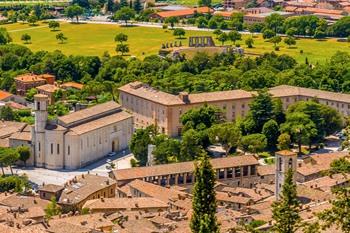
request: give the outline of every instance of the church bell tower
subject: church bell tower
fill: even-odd
[[[45,128],[47,123],[48,115],[48,111],[47,111],[49,99],[48,96],[41,94],[36,94],[34,97],[34,105],[35,117],[34,132],[33,136],[34,140],[34,162],[36,166],[40,167],[44,167],[45,165]]]
[[[289,169],[292,169],[293,173],[293,182],[296,183],[296,179],[297,159],[297,154],[293,152],[286,150],[282,150],[284,151],[280,151],[276,152],[275,157],[276,172],[275,173],[275,186],[276,184],[275,194],[276,200],[279,200],[280,194],[281,193],[285,178]]]

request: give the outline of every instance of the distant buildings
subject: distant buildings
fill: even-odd
[[[250,92],[242,90],[236,90],[222,91],[192,94],[182,92],[177,95],[167,93],[155,89],[146,84],[139,82],[134,82],[125,85],[119,88],[120,94],[120,102],[124,108],[132,112],[134,116],[134,123],[136,128],[146,127],[150,125],[156,125],[161,133],[164,133],[170,136],[176,136],[181,135],[182,127],[180,119],[182,115],[190,109],[197,107],[203,106],[205,103],[216,106],[223,110],[226,120],[231,121],[244,116],[249,112],[249,104],[253,99],[255,92]],[[316,98],[321,103],[332,107],[345,116],[350,115],[350,95],[312,89],[283,85],[274,87],[269,90],[273,97],[281,99],[285,109],[290,105],[296,102],[304,100],[309,100]]]
[[[37,75],[29,73],[30,74],[26,74],[15,77],[16,90],[17,94],[24,96],[29,89],[34,88],[35,88],[42,85],[49,84],[53,85],[55,81],[55,76],[48,74]]]
[[[153,18],[156,18],[161,20],[165,20],[165,19],[170,17],[183,18],[188,18],[193,17],[196,13],[200,13],[205,14],[212,13],[213,11],[211,8],[207,7],[199,7],[197,8],[193,8],[176,10],[168,11],[163,11],[154,13],[150,16]]]

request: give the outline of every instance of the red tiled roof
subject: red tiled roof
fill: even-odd
[[[10,93],[2,90],[0,90],[0,100],[3,100],[13,95],[13,94]]]
[[[207,7],[201,7],[197,8],[194,8],[182,10],[169,11],[165,11],[156,13],[156,15],[157,15],[162,18],[175,17],[181,17],[195,14],[196,12],[199,13],[204,13],[213,12],[213,10]]]

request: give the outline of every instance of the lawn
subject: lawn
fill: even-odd
[[[61,30],[54,32],[50,31],[46,24],[42,23],[34,27],[26,24],[16,23],[18,24],[1,25],[7,28],[13,38],[14,43],[23,44],[20,38],[24,33],[28,33],[32,38],[32,44],[25,45],[34,51],[42,50],[46,50],[50,51],[59,50],[66,54],[81,55],[96,55],[101,56],[106,50],[112,55],[116,54],[115,47],[114,36],[118,33],[122,32],[128,35],[129,39],[127,43],[130,45],[130,55],[142,58],[147,55],[156,54],[161,47],[162,43],[173,42],[176,40],[171,30],[164,30],[159,28],[137,27],[121,27],[116,25],[106,24],[79,24],[61,23]],[[280,43],[280,49],[279,54],[288,54],[294,57],[300,62],[304,62],[306,57],[311,62],[324,62],[337,51],[346,51],[350,52],[350,43],[338,42],[334,39],[330,39],[325,41],[319,41],[311,39],[298,39],[297,44],[295,48],[288,48],[284,43]],[[265,41],[259,36],[254,39],[254,48],[248,50],[244,43],[244,39],[251,35],[244,35],[243,40],[238,42],[247,52],[260,54],[272,51],[273,47],[271,43]],[[56,33],[62,32],[68,38],[67,42],[60,45],[56,39]],[[186,31],[186,36],[203,35],[213,35],[208,31]],[[181,43],[186,46],[188,41],[184,38]],[[302,55],[299,50],[303,50]],[[217,45],[221,44],[216,42]]]

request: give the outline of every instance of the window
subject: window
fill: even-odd
[[[40,102],[37,102],[37,110],[40,110]]]
[[[61,145],[57,144],[57,154],[61,153],[60,152],[60,146]]]
[[[292,168],[293,163],[293,159],[291,158],[290,157],[288,164],[288,168]]]
[[[282,158],[280,156],[279,161],[279,171],[282,171]]]
[[[233,178],[233,168],[228,168],[227,171],[227,178]]]
[[[53,154],[53,143],[51,143],[51,154]]]
[[[38,144],[38,151],[41,151],[41,145],[39,141]]]
[[[68,146],[67,151],[68,151],[68,155],[70,155],[70,146]]]
[[[245,108],[245,104],[242,104],[241,107],[244,108]]]
[[[257,166],[253,165],[252,164],[251,169],[250,175],[256,175],[256,167]]]
[[[241,171],[240,167],[236,167],[235,170],[235,177],[240,177],[241,173]]]
[[[248,166],[244,166],[243,169],[243,176],[248,176]]]

